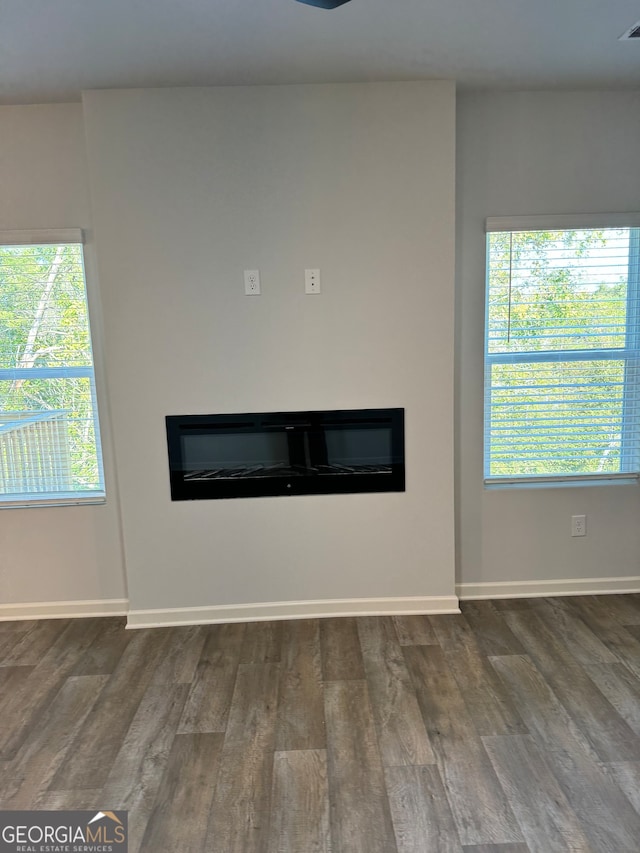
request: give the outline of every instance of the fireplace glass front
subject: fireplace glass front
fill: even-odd
[[[405,491],[404,430],[404,409],[379,409],[207,415],[171,416],[166,417],[171,491],[172,500],[186,500],[310,494]]]

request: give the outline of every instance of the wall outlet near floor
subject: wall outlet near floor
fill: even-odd
[[[260,287],[260,279],[259,270],[244,270],[244,279],[245,295],[260,295],[261,292]]]
[[[586,536],[586,515],[573,515],[571,519],[571,533],[572,537],[579,537]]]

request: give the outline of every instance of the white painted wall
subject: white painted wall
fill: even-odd
[[[122,503],[131,608],[139,609],[318,599],[453,595],[454,587],[453,471],[454,85],[439,82],[172,90],[100,91],[84,93],[84,108],[107,342],[107,364]],[[321,496],[171,503],[163,416],[169,414],[387,406],[406,407],[407,493]],[[263,296],[243,296],[242,269],[260,268]],[[323,295],[304,296],[303,268],[321,268]]]
[[[453,91],[446,83],[93,93],[85,97],[109,346],[109,375],[125,491],[125,521],[134,608],[304,599],[450,594],[452,590],[451,307]],[[482,489],[482,355],[485,216],[635,210],[639,204],[640,97],[639,93],[465,93],[458,107],[457,395],[458,576],[465,583],[637,575],[640,550],[640,490],[636,486],[490,491]],[[170,504],[162,419],[167,412],[354,406],[406,406],[407,412],[408,492],[404,495],[374,495]],[[109,500],[107,506],[0,511],[0,604],[125,597],[113,464],[104,398],[102,421]],[[77,226],[88,229],[90,259],[93,247],[80,105],[0,107],[0,229]],[[257,301],[242,298],[240,272],[255,265],[262,269],[264,295]],[[302,295],[302,269],[320,265],[325,293],[318,299]],[[583,540],[569,537],[569,516],[586,512],[590,534]],[[99,306],[93,293],[94,336],[100,344]],[[427,449],[419,451],[425,417],[429,423]]]
[[[458,576],[463,583],[574,578],[602,578],[640,574],[640,489],[637,485],[581,488],[484,490],[482,483],[482,425],[484,289],[484,220],[487,216],[537,214],[636,211],[640,208],[640,92],[633,92],[464,94],[458,100],[457,207],[457,466]],[[570,538],[570,515],[588,514],[588,536],[582,540]]]
[[[15,509],[0,510],[0,615],[5,604],[111,599],[126,597],[115,483],[103,381],[98,377],[108,499],[103,506]],[[81,107],[78,103],[40,106],[0,106],[0,230],[75,227],[88,229],[87,255],[90,269],[92,256],[91,221]],[[97,362],[100,357],[100,321],[96,282],[90,281],[93,335]]]
[[[451,305],[453,92],[445,83],[212,90],[90,93],[86,98],[109,349],[109,375],[126,493],[125,524],[135,608],[301,599],[451,594]],[[458,382],[457,455],[459,580],[465,583],[638,575],[640,490],[634,486],[492,491],[482,489],[482,355],[485,216],[635,210],[639,204],[640,97],[638,92],[464,94],[458,100]],[[170,504],[162,421],[166,412],[402,405],[407,407],[408,492],[404,495],[375,495]],[[109,499],[107,506],[0,511],[0,603],[121,598],[125,593],[109,427],[103,398],[102,417]],[[0,107],[0,229],[77,226],[89,229],[89,258],[93,250],[80,105]],[[257,301],[242,298],[239,273],[254,265],[262,269],[264,295]],[[318,300],[302,296],[302,269],[318,265],[323,271],[324,294]],[[576,540],[569,536],[569,515],[584,512],[589,516],[589,536]],[[430,417],[428,448],[419,453],[422,423]],[[93,294],[94,336],[99,344],[98,306]]]

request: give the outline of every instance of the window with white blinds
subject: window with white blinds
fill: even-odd
[[[488,220],[485,365],[485,482],[496,483],[620,478],[636,475],[639,469],[640,424],[640,216],[600,217]]]
[[[0,507],[100,501],[104,499],[104,483],[83,257],[82,231],[71,229],[60,231],[30,232],[0,232]]]

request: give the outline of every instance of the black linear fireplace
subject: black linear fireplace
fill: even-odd
[[[404,409],[380,409],[208,415],[168,416],[166,420],[172,501],[187,500],[310,494],[405,491],[404,430]]]

